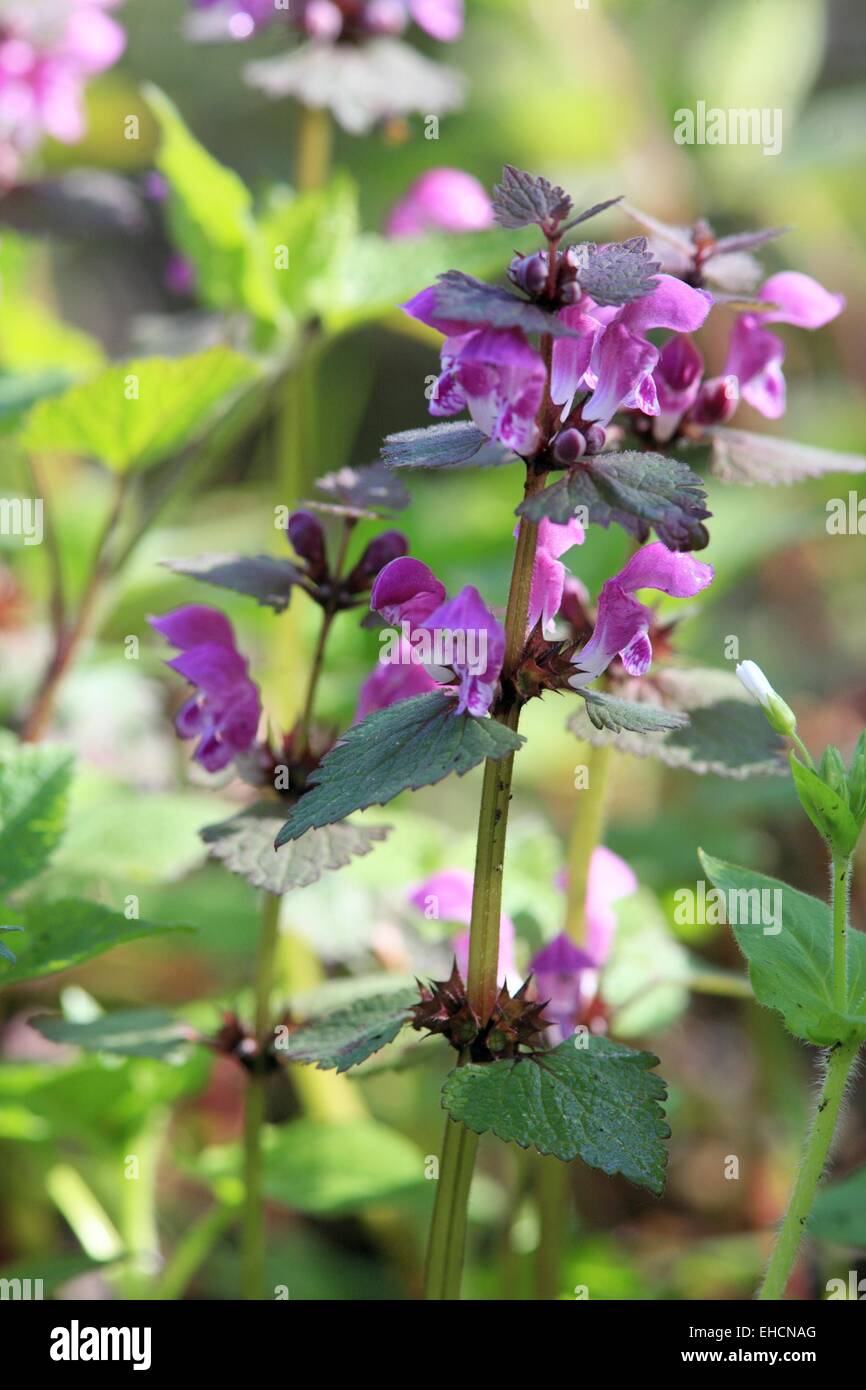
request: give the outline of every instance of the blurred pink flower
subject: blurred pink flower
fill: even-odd
[[[460,974],[465,984],[468,975],[469,941],[473,887],[473,875],[466,870],[444,870],[433,874],[414,887],[409,894],[409,902],[427,918],[465,926],[467,930],[451,939]],[[510,918],[503,912],[500,919],[499,959],[497,979],[499,984],[505,984],[512,993],[521,983],[514,959],[515,927]]]
[[[395,238],[413,237],[437,229],[455,233],[482,230],[494,225],[492,205],[483,185],[471,175],[459,169],[443,167],[427,171],[413,183],[392,210],[386,222],[386,235]]]

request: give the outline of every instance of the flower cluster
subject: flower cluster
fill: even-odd
[[[413,22],[432,37],[442,42],[453,42],[463,30],[464,12],[463,0],[292,0],[290,5],[275,0],[194,0],[195,9],[213,12],[215,24],[223,27],[226,35],[235,39],[248,39],[255,31],[281,20],[305,36],[322,41],[356,41],[360,38],[379,35],[399,35]]]
[[[36,147],[45,135],[69,144],[79,141],[85,132],[83,93],[86,80],[113,65],[125,47],[125,35],[119,25],[105,12],[116,7],[118,0],[0,0],[0,182],[11,182],[17,177],[22,159]]]

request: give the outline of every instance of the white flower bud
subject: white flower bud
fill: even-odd
[[[760,706],[772,728],[780,734],[789,737],[795,734],[797,725],[794,713],[783,699],[776,692],[759,666],[751,661],[743,661],[736,666],[736,674],[745,688]]]

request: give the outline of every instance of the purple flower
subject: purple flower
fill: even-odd
[[[442,370],[430,405],[430,413],[437,416],[454,416],[468,408],[474,422],[489,438],[498,440],[519,454],[529,455],[537,448],[539,433],[535,418],[543,400],[546,378],[545,363],[519,329],[497,329],[440,317],[436,310],[436,289],[429,287],[402,306],[406,313],[446,335],[441,351]]]
[[[684,415],[692,407],[700,392],[704,366],[703,358],[687,335],[677,334],[664,345],[653,373],[653,377],[659,412],[653,423],[653,437],[660,442],[666,442],[671,438]]]
[[[83,138],[85,123],[82,97],[86,79],[113,65],[124,49],[125,33],[104,11],[115,6],[118,0],[11,0],[6,0],[0,11],[0,179],[12,180],[17,174],[20,157],[34,148],[45,134],[69,145]]]
[[[752,311],[738,317],[732,331],[724,374],[737,378],[741,397],[767,418],[776,419],[784,414],[786,403],[786,388],[782,367],[786,347],[779,337],[766,329],[768,323],[782,322],[809,329],[820,328],[837,316],[845,306],[844,297],[829,292],[809,276],[793,271],[778,273],[767,280],[756,297],[778,307]]]
[[[193,756],[209,773],[223,769],[238,755],[246,751],[255,739],[261,712],[258,690],[247,674],[247,662],[237,650],[232,625],[222,612],[206,605],[188,605],[147,621],[181,654],[166,663],[199,689],[181,708],[175,722],[177,733],[183,739],[195,738],[199,740]]]
[[[482,184],[471,175],[459,169],[444,167],[429,170],[414,182],[392,210],[386,224],[386,234],[393,238],[413,237],[437,229],[458,233],[487,229],[493,222],[492,204]]]
[[[545,631],[551,627],[561,605],[566,577],[566,569],[559,557],[576,545],[582,544],[585,537],[583,526],[575,518],[564,524],[557,524],[545,518],[539,523],[528,616],[528,627],[531,631],[540,620]]]
[[[432,875],[415,886],[409,894],[409,903],[429,919],[441,920],[470,928],[473,891],[473,877],[469,872],[462,870],[443,870]],[[514,959],[515,927],[510,917],[502,913],[500,919],[500,932],[497,980],[500,985],[505,984],[512,992],[521,982]],[[469,930],[453,937],[452,944],[460,973],[465,983],[468,975],[469,945]]]
[[[450,666],[458,678],[458,701],[455,714],[467,713],[477,717],[486,715],[492,702],[496,683],[500,674],[505,652],[505,631],[486,606],[478,590],[472,586],[466,586],[460,593],[437,608],[421,626],[442,638],[450,639],[444,655],[444,663]]]
[[[354,721],[359,722],[373,712],[389,707],[394,704],[441,688],[439,682],[429,674],[423,665],[415,661],[412,649],[408,642],[401,642],[398,662],[379,662],[361,685]]]
[[[573,659],[578,672],[569,682],[576,690],[601,675],[618,654],[629,676],[646,675],[652,660],[652,648],[648,634],[653,612],[634,597],[636,590],[653,588],[675,597],[693,597],[712,581],[714,572],[712,567],[693,558],[690,554],[671,551],[662,542],[654,542],[641,548],[619,573],[604,583],[599,598],[595,628],[591,638]]]
[[[330,42],[342,37],[356,38],[360,35],[392,35],[401,33],[411,20],[439,41],[450,42],[460,37],[463,26],[463,0],[356,0],[350,5],[342,5],[332,0],[291,0],[290,14],[285,7],[277,8],[274,0],[193,0],[196,9],[214,12],[215,27],[201,32],[207,38],[221,33],[236,39],[245,39],[277,19],[286,19],[304,34],[316,40]]]
[[[630,866],[602,845],[594,849],[590,864],[584,910],[586,933],[585,943],[580,947],[562,932],[539,951],[530,962],[538,998],[549,1001],[544,1013],[555,1020],[561,1038],[570,1036],[597,993],[600,970],[608,960],[612,947],[617,925],[613,904],[636,891],[638,884]],[[559,879],[559,886],[565,887],[564,879]]]
[[[463,30],[464,16],[464,0],[408,0],[408,10],[414,22],[432,37],[442,42],[452,42],[459,38]]]
[[[653,374],[661,352],[642,335],[654,328],[669,328],[680,334],[694,331],[704,323],[714,300],[708,292],[693,288],[673,276],[661,274],[654,290],[614,311],[609,308],[598,308],[587,296],[577,305],[561,310],[558,316],[581,335],[576,339],[557,339],[553,349],[552,399],[563,406],[563,419],[571,412],[574,394],[581,388],[593,392],[582,408],[583,419],[606,425],[620,408],[636,408],[649,415],[658,415],[659,408]]]
[[[428,567],[415,558],[406,556],[391,561],[378,575],[371,591],[371,608],[391,624],[402,629],[399,641],[387,657],[384,650],[380,659],[404,668],[407,657],[415,666],[445,668],[457,679],[458,701],[454,712],[483,716],[489,709],[504,657],[505,633],[475,588],[468,586],[449,601],[444,587]],[[364,698],[377,699],[377,709],[433,687],[422,683],[419,677],[406,675],[392,679],[368,677]],[[450,684],[450,676],[442,671],[443,678]]]

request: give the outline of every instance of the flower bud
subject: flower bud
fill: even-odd
[[[393,530],[382,533],[370,542],[347,579],[347,585],[353,593],[369,588],[371,583],[384,567],[393,560],[406,555],[409,549],[409,543],[407,537],[399,531]]]
[[[287,525],[288,538],[296,554],[305,561],[308,572],[313,579],[319,581],[327,572],[327,564],[324,529],[318,518],[309,511],[299,510],[290,515]]]
[[[838,795],[848,804],[848,782],[845,768],[841,754],[835,746],[830,745],[826,748],[821,760],[818,771],[819,775],[826,785]]]
[[[590,454],[596,454],[600,452],[604,449],[607,438],[606,430],[601,426],[597,424],[591,424],[585,432],[586,446],[586,452]]]
[[[745,688],[759,704],[772,728],[779,734],[790,737],[796,733],[796,717],[791,709],[772,687],[760,667],[752,661],[738,663],[735,673]]]
[[[866,732],[860,734],[853,757],[847,779],[849,790],[849,802],[852,813],[858,823],[862,823],[866,814]]]
[[[560,432],[554,441],[552,450],[553,456],[557,463],[568,465],[572,464],[587,451],[587,442],[583,434],[575,428],[570,428]]]
[[[548,257],[546,252],[537,252],[528,256],[516,256],[510,264],[508,271],[509,276],[514,283],[532,297],[540,296],[546,287],[548,275]]]
[[[739,383],[735,376],[711,378],[703,382],[695,402],[688,414],[688,419],[695,424],[706,426],[725,423],[735,414],[739,400]]]

